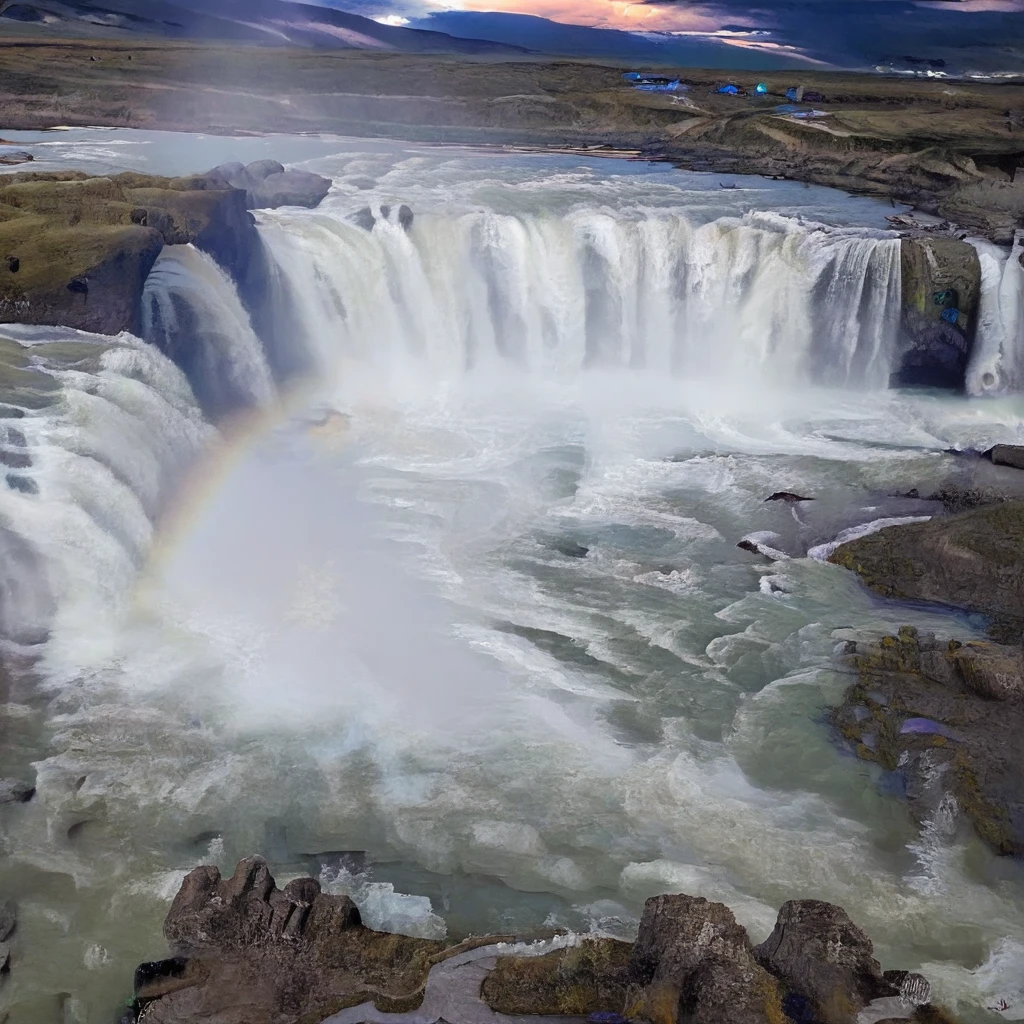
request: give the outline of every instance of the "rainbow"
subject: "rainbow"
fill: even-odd
[[[305,389],[300,389],[282,398],[271,407],[244,411],[220,420],[212,439],[195,465],[191,468],[157,523],[153,545],[136,588],[138,593],[159,576],[177,550],[196,526],[202,514],[236,467],[259,441],[297,415],[297,409],[309,408],[304,402]],[[335,446],[345,440],[348,417],[329,407],[320,417],[308,423],[307,432],[315,440]]]

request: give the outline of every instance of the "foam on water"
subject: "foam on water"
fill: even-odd
[[[1024,233],[1019,233],[1010,252],[983,240],[972,240],[981,264],[981,288],[979,315],[967,378],[967,391],[972,394],[989,394],[1021,387],[1024,377],[1024,262]]]

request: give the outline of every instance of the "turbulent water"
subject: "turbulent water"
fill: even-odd
[[[19,359],[38,352],[46,393],[31,398],[20,376],[6,390],[33,464],[17,472],[37,486],[0,493],[5,535],[26,547],[21,589],[46,581],[18,621],[3,619],[15,651],[40,657],[4,707],[6,772],[37,768],[38,799],[4,811],[3,889],[20,894],[19,954],[2,994],[17,1021],[109,1022],[139,960],[164,955],[159,923],[184,871],[262,851],[284,875],[312,871],[356,898],[370,923],[428,935],[564,925],[631,937],[646,896],[680,890],[726,901],[760,941],[783,900],[805,895],[838,901],[871,933],[886,967],[923,968],[945,999],[978,1020],[999,998],[1024,1017],[1024,879],[952,817],[916,830],[874,769],[843,754],[821,719],[846,686],[832,653],[851,629],[890,629],[905,622],[965,637],[977,623],[872,601],[849,574],[805,554],[850,526],[923,512],[886,494],[934,485],[949,470],[942,449],[1024,440],[1024,402],[1012,395],[982,400],[884,390],[896,353],[900,247],[875,203],[790,184],[712,178],[611,161],[356,147],[310,164],[337,182],[320,210],[259,213],[260,231],[297,317],[290,337],[318,372],[275,395],[258,340],[228,278],[191,248],[167,250],[145,290],[146,337],[171,354],[183,329],[195,333],[197,359],[182,371],[146,342],[4,328]],[[1017,380],[1008,254],[994,250],[986,278],[984,372]],[[226,396],[263,407],[218,440],[198,410]],[[735,547],[751,531],[772,531],[784,556],[771,563]],[[797,512],[763,498],[781,488],[819,497]],[[350,218],[366,205],[377,220],[370,232]]]

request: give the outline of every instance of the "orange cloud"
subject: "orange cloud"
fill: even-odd
[[[676,6],[660,7],[655,4],[631,3],[624,0],[457,0],[446,6],[475,11],[495,11],[534,15],[569,24],[640,31],[672,30],[713,31],[718,27],[718,20]]]

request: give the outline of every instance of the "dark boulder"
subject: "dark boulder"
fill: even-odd
[[[144,1003],[146,1024],[295,1024],[295,1020],[321,1021],[339,1008],[373,1000],[381,1007],[411,1009],[419,1004],[432,958],[443,953],[444,943],[374,932],[362,926],[358,910],[348,897],[324,894],[315,878],[299,878],[278,889],[264,859],[256,857],[240,861],[232,877],[224,879],[215,867],[197,867],[185,879],[166,917],[164,930],[174,957],[144,966],[136,978],[138,1003]]]
[[[216,868],[198,867],[186,877],[165,921],[164,932],[172,948],[183,956],[212,946],[220,949],[247,946],[260,942],[295,938],[308,933],[336,934],[360,924],[359,912],[348,897],[332,897],[321,894],[319,886],[313,879],[298,879],[288,884],[283,891],[278,891],[266,862],[259,857],[240,862],[231,879],[223,880]]]
[[[680,894],[658,896],[647,900],[633,952],[631,969],[633,983],[642,990],[643,1013],[648,1019],[673,1024],[686,1021],[695,1024],[777,1024],[782,1018],[781,993],[776,981],[756,962],[748,935],[727,906]]]
[[[781,501],[788,504],[816,500],[812,497],[805,497],[789,491],[775,492],[765,499],[765,502]]]
[[[261,160],[245,166],[239,163],[222,164],[209,172],[207,176],[222,182],[231,187],[245,192],[247,209],[266,209],[284,206],[317,207],[332,187],[330,180],[314,173],[301,170],[288,170],[279,162],[272,160]]]
[[[853,1024],[859,1011],[875,999],[898,994],[898,988],[885,980],[879,962],[874,959],[872,943],[865,933],[855,925],[841,907],[817,900],[790,900],[781,907],[773,933],[754,951],[755,958],[764,968],[783,981],[788,989],[801,995],[812,1005],[821,1024]]]
[[[376,221],[373,211],[369,206],[364,206],[351,215],[350,219],[358,226],[367,231],[372,231]]]
[[[981,287],[981,268],[977,253],[969,243],[946,237],[922,237],[901,239],[901,282],[902,308],[900,328],[901,346],[898,364],[890,383],[896,387],[931,387],[962,390],[972,347]],[[951,316],[951,310],[959,315],[947,320]]]
[[[32,154],[26,151],[10,150],[0,151],[0,165],[4,165],[11,166],[33,162],[35,158]]]
[[[996,465],[1005,466],[1017,469],[1024,469],[1024,445],[1015,445],[1001,444],[992,447],[983,453],[984,457]]]
[[[589,548],[574,541],[568,540],[556,540],[551,546],[557,551],[567,557],[579,559],[586,558],[589,553]]]
[[[35,787],[20,780],[10,779],[0,779],[0,804],[27,803],[32,799],[36,791]]]
[[[285,167],[277,161],[270,159],[265,159],[250,163],[245,169],[249,176],[256,182],[261,182],[274,175],[278,175],[285,172]]]
[[[328,193],[332,184],[329,180],[313,173],[299,170],[289,170],[267,176],[255,191],[250,194],[251,208],[259,209],[292,206],[316,208]]]

